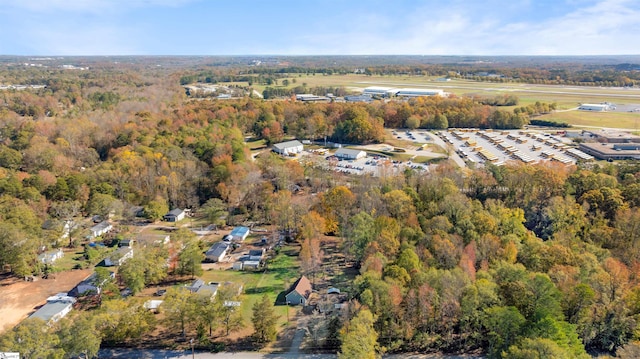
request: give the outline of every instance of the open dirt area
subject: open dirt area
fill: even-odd
[[[29,282],[25,281],[21,278],[9,277],[0,277],[0,319],[0,334],[12,328],[29,315],[38,307],[44,304],[49,296],[62,292],[67,292],[73,288],[91,273],[91,269],[62,272],[55,274],[55,279],[43,279],[39,278],[34,282]]]

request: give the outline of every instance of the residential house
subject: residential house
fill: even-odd
[[[90,228],[90,238],[95,238],[107,233],[113,229],[113,227],[108,221],[104,221],[97,224]]]
[[[101,264],[106,267],[116,266],[120,266],[127,260],[133,257],[133,247],[120,247],[110,256],[105,259]]]
[[[64,256],[64,253],[61,248],[56,250],[43,253],[38,256],[38,261],[44,264],[48,264],[50,265],[54,263],[56,261]]]
[[[206,251],[205,256],[205,261],[216,262],[221,262],[224,258],[230,246],[229,243],[222,241],[213,244],[210,249]]]
[[[76,299],[66,294],[68,293],[59,293],[56,295],[48,298],[46,304],[28,317],[31,318],[39,318],[44,320],[48,324],[53,324],[68,314],[71,310]]]
[[[95,272],[82,281],[67,294],[71,296],[78,297],[90,293],[100,294],[102,285],[105,283],[98,283],[97,275]],[[110,276],[112,279],[115,278],[115,273],[110,271]]]
[[[275,152],[282,155],[290,155],[299,153],[303,151],[303,145],[299,140],[290,141],[274,144],[272,149]]]
[[[185,218],[186,214],[185,210],[181,209],[174,209],[165,214],[164,216],[164,220],[170,222],[177,222]]]
[[[196,279],[187,289],[193,293],[194,293],[212,298],[216,295],[219,287],[218,283],[212,283],[206,284],[202,279]]]
[[[305,306],[312,292],[312,288],[311,283],[306,276],[302,276],[295,282],[287,294],[285,295],[286,303],[292,305],[296,305],[300,304]]]
[[[232,236],[232,240],[239,241],[244,241],[250,233],[250,229],[248,227],[244,227],[240,226],[241,227],[236,227],[231,231],[230,235]]]

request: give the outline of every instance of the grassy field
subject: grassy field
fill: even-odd
[[[565,122],[573,125],[577,127],[584,126],[608,127],[617,128],[632,129],[636,130],[640,124],[640,115],[636,113],[605,112],[566,111],[568,112],[558,112],[538,117],[536,119],[546,120],[558,122]]]
[[[274,303],[279,293],[287,289],[299,277],[299,269],[297,253],[298,249],[295,247],[283,247],[279,254],[268,262],[267,269],[263,272],[225,270],[208,270],[200,277],[206,282],[215,282],[222,283],[227,282],[242,283],[244,290],[243,302],[241,308],[243,317],[246,323],[250,325],[252,314],[252,306],[266,294]],[[287,307],[276,307],[276,314],[280,316],[280,325],[286,323]],[[295,309],[291,309],[291,315]]]

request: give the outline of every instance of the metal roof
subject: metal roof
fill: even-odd
[[[293,141],[289,141],[275,144],[272,146],[277,149],[282,150],[286,148],[290,148],[294,147],[303,146],[303,145],[300,141],[296,140],[291,140]]]

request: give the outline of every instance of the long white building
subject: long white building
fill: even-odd
[[[579,110],[588,111],[593,111],[597,112],[606,111],[609,109],[609,105],[605,104],[581,104],[578,108]]]
[[[445,92],[439,89],[426,89],[406,88],[402,88],[397,91],[395,95],[401,97],[411,97],[432,96],[444,96]]]

